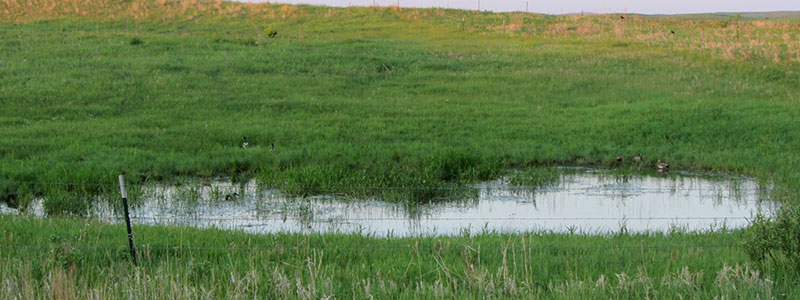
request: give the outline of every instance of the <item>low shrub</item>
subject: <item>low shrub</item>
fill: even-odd
[[[775,216],[767,217],[761,214],[756,217],[751,226],[747,229],[744,247],[749,256],[759,264],[762,268],[773,267],[785,271],[793,271],[800,274],[800,206],[782,208]]]

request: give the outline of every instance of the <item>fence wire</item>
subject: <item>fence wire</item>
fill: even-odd
[[[690,245],[686,244],[678,245],[619,245],[597,246],[518,246],[512,245],[504,246],[484,247],[477,245],[455,245],[447,247],[238,247],[234,246],[228,247],[195,247],[183,245],[167,246],[151,246],[146,244],[135,246],[140,251],[167,251],[230,252],[305,252],[309,251],[352,252],[413,252],[417,251],[424,252],[447,252],[452,251],[463,252],[468,251],[472,252],[523,251],[578,251],[601,250],[632,250],[636,249],[649,250],[701,249],[738,248],[743,246],[739,244],[704,244]],[[64,249],[64,246],[44,245],[1,245],[0,249],[33,250],[51,250]],[[127,244],[114,247],[108,246],[70,246],[66,248],[88,251],[117,251],[123,249],[127,250]]]
[[[460,221],[616,221],[623,221],[630,220],[634,221],[681,220],[751,220],[752,217],[719,216],[681,217],[682,216],[668,217],[412,217],[364,217],[352,218],[332,216],[311,220],[315,222],[341,221],[346,222],[369,221]],[[132,221],[140,220],[145,221],[170,221],[174,222],[181,221],[308,221],[308,218],[275,216],[271,217],[240,217],[218,216],[207,217],[196,215],[174,215],[170,216],[129,216]],[[122,216],[90,216],[86,217],[76,216],[54,216],[53,218],[88,221],[92,220],[109,221],[115,221],[120,222],[126,220]]]
[[[329,216],[308,218],[272,213],[269,217],[249,216],[203,216],[191,214],[160,216],[130,216],[135,225],[166,224],[175,224],[195,222],[207,222],[206,226],[214,226],[213,222],[229,222],[232,229],[247,227],[270,226],[269,222],[304,222],[318,224],[333,222],[345,223],[350,222],[433,222],[452,221],[475,222],[578,221],[718,221],[722,222],[753,219],[748,217],[728,216],[697,216],[615,217],[430,217],[420,216],[398,217],[394,216],[380,217],[365,217]],[[284,189],[321,191],[366,190],[463,190],[517,191],[560,190],[572,192],[593,191],[601,191],[609,193],[622,192],[679,192],[683,191],[694,192],[710,191],[715,192],[727,191],[736,192],[754,191],[765,192],[778,190],[789,191],[800,191],[800,189],[781,189],[758,187],[738,187],[734,184],[729,188],[709,188],[702,186],[667,186],[655,189],[635,188],[626,189],[604,186],[569,188],[554,188],[526,186],[476,186],[472,185],[442,186],[313,186],[305,187],[255,184],[251,183],[227,184],[196,182],[176,183],[174,187],[183,187],[205,189],[241,189],[280,190]],[[322,248],[265,247],[261,248],[249,248],[249,251],[299,251],[318,250],[341,251],[410,251],[415,249],[409,248],[396,249],[390,248]],[[79,187],[82,186],[107,188],[112,191],[119,187],[117,182],[111,183],[18,181],[2,180],[6,183]],[[714,244],[712,245],[622,246],[606,247],[602,249],[615,249],[636,248],[647,249],[662,248],[666,249],[689,248],[714,248],[739,247],[734,244]],[[240,251],[247,248],[213,248],[177,246],[152,247],[145,245],[146,249],[169,249],[207,251],[218,251],[234,249]],[[51,245],[0,245],[0,249],[53,249]],[[114,215],[103,217],[67,217],[80,220],[97,219],[102,221],[123,222],[124,218]],[[594,247],[533,247],[526,250],[588,250]],[[145,184],[125,184],[130,188],[167,188],[173,186],[165,184]],[[442,250],[439,248],[430,248],[423,251]],[[102,249],[119,249],[112,247],[98,247]],[[465,251],[463,248],[447,250]],[[489,248],[483,250],[494,251]],[[241,222],[247,224],[235,224]]]
[[[126,183],[126,187],[157,188],[179,188],[183,187],[194,188],[240,189],[244,188],[262,190],[286,190],[304,192],[342,192],[366,190],[489,190],[512,191],[558,190],[581,191],[594,191],[601,190],[611,192],[651,192],[674,191],[708,191],[717,192],[722,191],[745,192],[751,191],[760,192],[795,192],[800,191],[800,187],[796,188],[762,187],[738,187],[735,183],[728,187],[683,186],[665,186],[661,188],[633,188],[602,186],[561,188],[552,186],[539,186],[521,185],[497,186],[485,185],[457,184],[442,186],[347,186],[337,185],[315,186],[272,185],[254,184],[248,183],[232,184],[185,182],[175,182],[174,184],[154,183]],[[62,186],[79,187],[83,186],[90,187],[102,187],[112,190],[119,187],[118,183],[90,183],[66,182],[18,181],[0,180],[2,182],[8,184],[25,185]],[[627,183],[623,179],[621,183]]]
[[[357,218],[341,218],[335,217],[327,217],[320,220],[313,220],[317,222],[324,222],[325,220],[349,222],[366,221],[473,221],[611,221],[616,220],[620,221],[631,220],[641,221],[658,220],[747,220],[752,219],[747,217],[510,217],[506,218],[500,217],[466,217],[460,218],[456,217],[436,218],[415,217],[403,218],[391,217],[385,218],[379,217]],[[148,217],[142,217],[132,216],[130,220],[169,221],[304,221],[309,220],[304,218],[289,217],[285,218],[279,217],[272,218],[256,217],[206,217],[184,216]],[[125,219],[119,218],[114,218],[115,220],[120,221]]]

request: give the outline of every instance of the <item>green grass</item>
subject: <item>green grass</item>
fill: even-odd
[[[747,174],[790,191],[775,198],[796,201],[800,140],[800,33],[791,19],[779,21],[629,16],[623,23],[617,15],[553,16],[517,13],[498,14],[436,9],[380,9],[181,2],[8,0],[0,5],[0,201],[23,207],[37,197],[44,197],[47,213],[81,215],[98,199],[116,192],[116,175],[126,173],[129,185],[231,176],[236,181],[251,179],[296,194],[323,193],[335,186],[354,196],[413,203],[458,199],[464,184],[506,176],[519,185],[548,185],[557,177],[546,169],[527,169],[532,166],[581,165],[616,166],[615,156],[624,155],[623,175],[632,172],[631,156],[642,153],[645,172],[653,172],[656,159],[668,161],[673,169]],[[755,275],[745,253],[737,247],[704,247],[741,243],[742,232],[607,235],[525,234],[482,233],[475,236],[390,239],[345,235],[260,235],[170,227],[135,227],[143,264],[132,269],[127,261],[123,227],[84,221],[1,217],[0,236],[0,298],[76,297],[125,298],[229,298],[241,296],[304,298],[368,298],[584,298],[795,298],[798,278],[790,273],[768,271]],[[241,149],[241,137],[247,136],[252,147]]]
[[[515,234],[480,233],[451,237],[383,238],[354,235],[253,235],[235,232],[169,227],[134,226],[139,266],[134,268],[129,259],[124,225],[110,225],[91,221],[0,217],[0,289],[9,297],[37,297],[48,295],[82,298],[93,295],[103,298],[319,298],[332,296],[338,299],[361,298],[474,298],[609,299],[649,298],[666,299],[742,299],[765,298],[791,299],[798,295],[796,278],[756,271],[749,263],[747,256],[738,246],[741,232],[696,234],[675,231],[670,234],[612,234],[604,236],[537,233]]]
[[[507,174],[510,168],[535,165],[611,165],[618,152],[627,158],[641,152],[648,166],[657,159],[667,160],[675,169],[712,170],[752,175],[795,189],[800,175],[795,167],[800,138],[794,129],[799,116],[797,63],[778,64],[758,59],[727,61],[711,52],[689,52],[678,46],[665,48],[633,37],[615,41],[609,28],[612,17],[573,18],[515,14],[469,13],[449,10],[329,9],[303,6],[285,18],[254,15],[155,19],[159,8],[151,8],[151,16],[139,21],[119,21],[63,15],[0,21],[0,105],[0,191],[8,202],[64,190],[30,182],[104,183],[112,187],[83,187],[89,195],[112,190],[116,175],[125,172],[131,182],[162,181],[182,176],[213,177],[217,176],[254,177],[264,184],[281,186],[287,191],[307,192],[306,187],[349,186],[357,196],[366,187],[437,187],[495,178]],[[421,202],[450,196],[439,192],[379,191],[376,195],[391,201]],[[594,36],[551,36],[548,22],[580,26],[597,23],[601,30]],[[648,25],[699,31],[698,27],[717,24],[655,19],[642,21],[628,30],[651,30]],[[491,24],[524,16],[525,28],[505,33]],[[768,42],[778,28],[747,33]],[[243,135],[248,137],[252,146],[246,150],[239,147]],[[265,30],[279,32],[274,39],[265,35]],[[279,6],[254,6],[280,11]],[[273,142],[277,152],[267,151]]]

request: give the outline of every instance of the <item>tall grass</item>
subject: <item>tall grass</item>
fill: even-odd
[[[794,279],[758,271],[749,265],[746,254],[736,246],[740,233],[683,233],[676,231],[670,235],[652,234],[592,236],[564,234],[530,233],[511,235],[488,233],[454,237],[376,238],[353,235],[257,235],[185,228],[134,226],[140,264],[135,268],[129,260],[124,226],[65,219],[36,219],[0,217],[0,289],[4,298],[146,298],[151,299],[206,298],[471,298],[604,299],[655,298],[661,299],[712,298],[743,299],[783,297],[794,298],[799,292]]]

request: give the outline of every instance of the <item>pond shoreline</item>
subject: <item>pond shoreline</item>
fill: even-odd
[[[323,195],[296,197],[259,185],[254,179],[246,183],[233,184],[224,180],[173,185],[158,184],[145,186],[133,192],[131,214],[135,225],[173,225],[205,228],[210,227],[256,233],[354,233],[376,236],[448,236],[491,232],[508,233],[540,232],[602,234],[618,232],[637,232],[710,231],[743,228],[756,213],[771,214],[781,206],[769,200],[762,187],[749,177],[714,174],[697,174],[677,172],[664,176],[652,176],[637,174],[621,174],[615,169],[596,169],[581,167],[562,167],[546,169],[533,169],[517,172],[503,178],[464,187],[466,197],[437,203],[415,204],[385,202],[376,198],[360,199],[345,196]],[[113,199],[98,202],[88,213],[89,217],[113,223],[120,222],[120,208]],[[39,203],[29,210],[31,215],[45,217],[44,210]],[[536,182],[540,187],[513,185],[511,181]],[[532,176],[533,180],[518,180],[518,176]],[[6,207],[0,209],[0,213],[15,213]],[[547,180],[539,180],[544,172]]]

